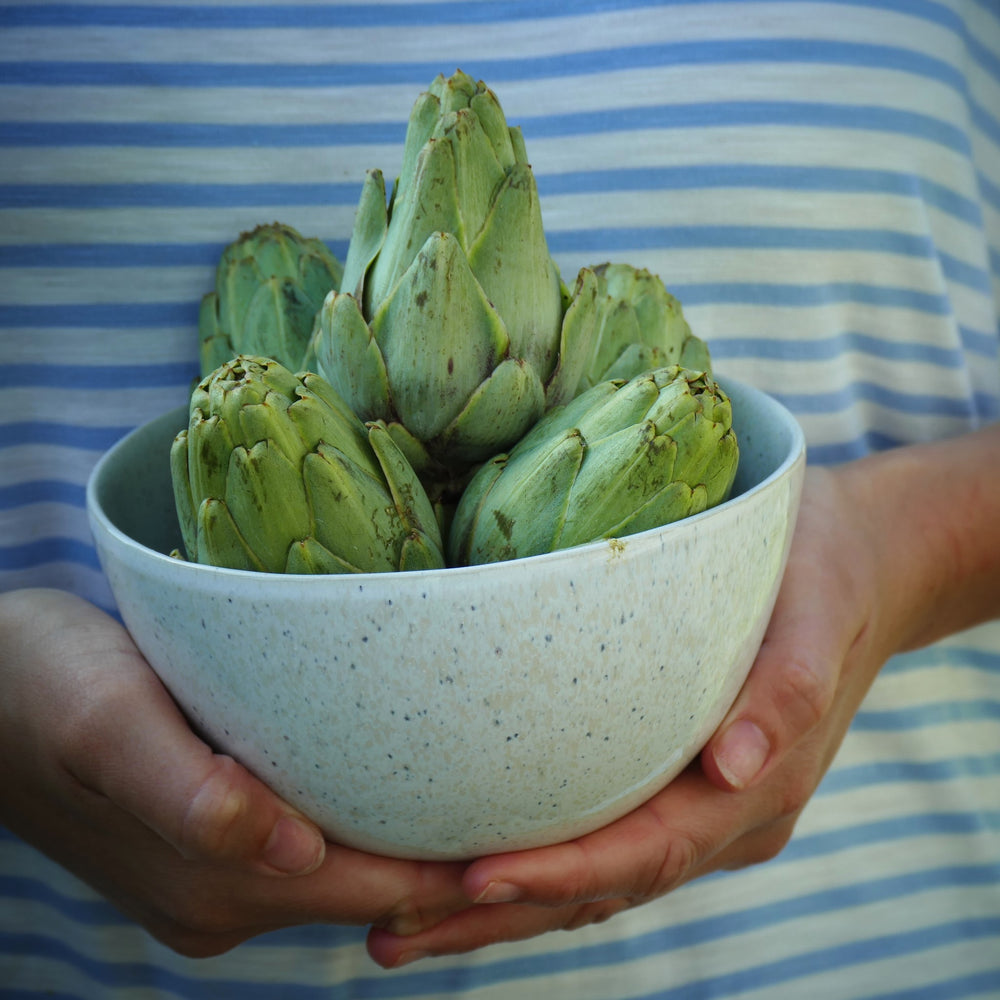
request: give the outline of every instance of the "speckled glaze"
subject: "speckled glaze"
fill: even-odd
[[[733,499],[703,515],[627,538],[489,566],[398,574],[307,577],[250,573],[184,563],[165,554],[180,543],[169,480],[168,445],[187,419],[184,409],[165,414],[120,442],[99,463],[89,483],[88,504],[98,549],[124,620],[137,644],[195,726],[213,745],[235,756],[289,801],[316,820],[332,840],[380,854],[431,859],[457,859],[557,842],[583,834],[627,813],[663,787],[696,755],[732,703],[760,644],[784,565],[801,489],[805,446],[795,419],[772,399],[742,383],[720,378],[732,401],[742,457]]]

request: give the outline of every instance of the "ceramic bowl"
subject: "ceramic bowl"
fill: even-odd
[[[487,566],[387,574],[305,576],[252,573],[185,563],[167,554],[180,544],[167,462],[170,442],[187,421],[183,407],[130,433],[99,461],[88,485],[88,506],[98,551],[125,625],[196,730],[218,749],[231,754],[320,825],[331,840],[378,854],[429,859],[459,859],[557,842],[589,832],[627,813],[661,789],[694,758],[730,707],[758,650],[783,571],[801,490],[805,443],[795,419],[773,399],[743,383],[719,378],[731,398],[742,455],[732,499],[705,513],[638,535]]]

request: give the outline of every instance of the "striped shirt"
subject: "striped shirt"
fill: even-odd
[[[662,277],[712,351],[717,370],[771,392],[800,418],[814,463],[835,463],[892,446],[954,435],[1000,418],[1000,4],[995,0],[511,0],[339,3],[36,3],[0,5],[0,588],[57,585],[113,609],[87,526],[83,488],[96,458],[128,429],[183,402],[197,367],[196,312],[222,247],[242,231],[276,219],[324,239],[343,260],[365,169],[398,170],[409,106],[434,75],[460,67],[494,88],[511,123],[521,125],[538,182],[550,246],[565,275],[610,258],[646,267]],[[889,661],[787,848],[767,865],[712,876],[602,925],[383,973],[364,955],[363,930],[316,926],[265,934],[218,958],[194,961],[169,952],[78,881],[6,831],[0,831],[0,989],[13,998],[426,998],[622,1000],[722,997],[921,998],[1000,997],[1000,622]]]

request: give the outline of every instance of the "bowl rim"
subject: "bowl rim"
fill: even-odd
[[[687,529],[692,525],[743,504],[789,474],[796,465],[805,461],[806,444],[803,430],[791,411],[772,395],[744,381],[716,374],[715,379],[728,394],[730,385],[737,385],[740,390],[764,399],[783,416],[790,439],[788,451],[777,467],[763,479],[744,491],[709,509],[673,522],[619,538],[599,539],[549,552],[489,563],[405,571],[343,574],[293,574],[229,568],[187,561],[153,549],[122,531],[111,520],[98,500],[98,484],[104,472],[121,449],[155,423],[177,413],[182,418],[188,403],[161,413],[129,431],[104,452],[95,464],[88,478],[85,492],[86,508],[96,537],[96,527],[120,545],[171,567],[175,572],[195,574],[203,579],[235,577],[247,581],[258,580],[272,586],[299,584],[307,580],[344,581],[343,586],[350,584],[362,586],[372,581],[405,580],[413,582],[516,570],[520,566],[582,559],[587,552],[609,548],[619,552],[648,539]]]

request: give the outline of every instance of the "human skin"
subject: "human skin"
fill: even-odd
[[[953,440],[901,448],[834,469],[810,469],[785,577],[760,653],[732,710],[697,761],[653,799],[614,824],[566,844],[480,859],[468,865],[389,860],[324,843],[317,830],[230,758],[215,753],[194,734],[121,626],[84,601],[57,591],[22,591],[0,596],[0,749],[9,763],[0,780],[0,821],[90,884],[170,947],[187,955],[217,954],[271,928],[313,922],[371,925],[367,948],[376,962],[392,968],[428,955],[454,953],[599,921],[715,870],[757,864],[781,851],[876,675],[891,655],[929,642],[1000,614],[1000,425]]]

